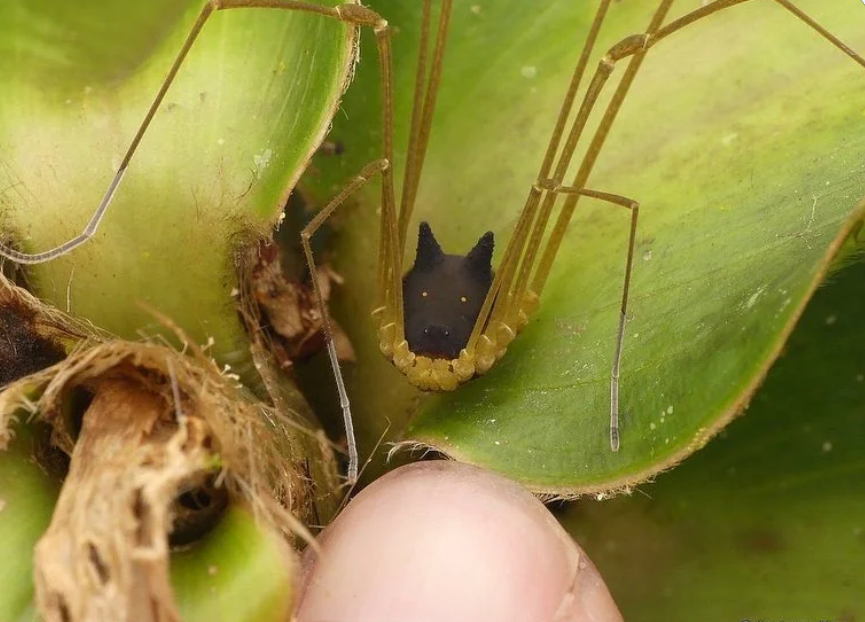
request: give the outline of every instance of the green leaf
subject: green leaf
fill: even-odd
[[[32,458],[34,436],[26,426],[18,426],[17,435],[5,452],[0,450],[0,557],[3,561],[0,567],[0,620],[8,622],[22,622],[36,619],[33,603],[33,547],[38,539],[49,525],[54,504],[59,493],[59,486]]]
[[[237,284],[235,251],[240,244],[270,231],[306,161],[323,137],[351,65],[352,30],[332,18],[269,9],[246,9],[216,12],[207,23],[148,130],[96,237],[81,249],[31,270],[38,295],[125,338],[138,338],[140,329],[158,333],[157,321],[141,302],[173,319],[199,343],[214,338],[216,355],[226,361],[245,360],[247,348],[231,295]],[[202,2],[154,2],[132,7],[94,0],[82,3],[13,0],[0,7],[0,90],[0,226],[25,251],[44,251],[80,233],[99,203],[197,15]]]
[[[630,217],[625,210],[585,199],[572,222],[536,315],[489,374],[450,394],[424,399],[405,437],[459,458],[497,470],[539,491],[565,494],[616,489],[639,482],[681,460],[704,443],[742,409],[779,351],[832,254],[830,248],[865,193],[865,99],[865,71],[774,2],[747,2],[684,28],[650,50],[590,179],[590,188],[629,196],[642,204],[621,375],[622,449],[614,454],[609,447],[610,378]],[[537,173],[556,113],[597,3],[561,1],[542,7],[501,1],[456,5],[437,110],[412,231],[420,220],[429,220],[446,252],[465,252],[487,228],[496,232],[500,254]],[[355,310],[373,308],[377,196],[371,188],[345,222],[337,268],[348,281],[342,321],[359,351],[359,365],[348,375],[356,414],[366,428],[367,451],[386,421],[400,421],[419,396],[379,354],[373,322]],[[378,152],[377,76],[365,61],[332,134],[347,150],[336,166],[322,160],[314,191],[323,198]],[[418,27],[417,8],[384,0],[373,4],[400,32],[395,39],[397,146],[406,145]],[[862,5],[804,0],[795,4],[863,55]],[[647,27],[655,3],[613,3],[589,71],[609,45]],[[703,4],[696,1],[675,3],[676,17]],[[613,85],[624,70],[617,66]]]
[[[171,577],[178,605],[184,620],[188,622],[199,620],[252,621],[285,620],[292,605],[296,580],[296,561],[285,540],[279,535],[259,526],[251,512],[236,505],[230,508],[212,532],[171,556]],[[4,561],[0,566],[0,620],[7,622],[23,622],[37,619],[33,602],[33,548],[48,526],[59,491],[59,485],[34,458],[34,435],[31,427],[22,425],[16,428],[17,436],[6,451],[0,452],[0,556]]]
[[[860,565],[865,537],[865,498],[862,494],[865,390],[865,299],[861,285],[865,279],[865,262],[848,267],[814,297],[780,359],[753,400],[746,417],[736,421],[702,451],[672,473],[660,476],[654,485],[640,487],[641,494],[605,502],[581,501],[571,506],[562,520],[602,572],[626,619],[644,622],[695,619],[711,622],[751,619],[851,620],[862,618],[865,583]]]
[[[248,510],[235,506],[228,511],[214,530],[190,549],[175,553],[171,559],[171,572],[180,611],[184,622],[220,620],[255,621],[280,621],[288,618],[295,595],[294,590],[297,583],[296,564],[286,543],[276,534],[266,532],[258,527],[253,516]]]

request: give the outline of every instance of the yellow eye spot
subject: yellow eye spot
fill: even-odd
[[[424,291],[422,293],[422,297],[426,297],[428,296],[428,292]]]
[[[462,303],[466,303],[468,299],[467,298],[466,296],[462,296],[460,299]]]

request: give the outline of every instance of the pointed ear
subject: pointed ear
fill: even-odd
[[[435,238],[429,225],[427,222],[420,222],[417,251],[414,269],[423,271],[432,269],[444,260],[445,255],[441,247]]]
[[[492,231],[488,231],[479,240],[475,246],[466,257],[466,266],[476,275],[483,278],[492,278],[492,259],[494,247],[494,235]]]

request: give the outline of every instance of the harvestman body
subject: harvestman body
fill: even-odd
[[[392,174],[393,146],[393,116],[390,33],[387,22],[374,11],[355,4],[326,7],[290,0],[209,0],[201,12],[130,145],[109,188],[81,235],[49,251],[28,254],[0,245],[0,255],[25,265],[48,261],[70,252],[94,236],[143,136],[207,19],[214,11],[244,8],[266,8],[303,11],[375,30],[381,74],[383,137],[382,158],[366,166],[301,232],[304,249],[317,288],[316,270],[310,243],[311,237],[344,200],[377,173],[382,175],[382,208],[378,261],[378,307],[373,311],[378,320],[381,352],[415,385],[425,390],[451,390],[488,370],[505,352],[535,310],[568,225],[581,195],[630,210],[630,231],[611,377],[610,441],[613,452],[619,448],[618,412],[619,374],[639,209],[638,202],[622,196],[587,188],[588,179],[616,117],[648,51],[661,40],[692,23],[727,8],[754,0],[715,0],[665,25],[663,23],[674,0],[661,0],[645,32],[624,38],[603,55],[575,114],[574,103],[598,35],[612,0],[601,0],[573,74],[535,183],[531,186],[515,228],[495,271],[492,267],[493,235],[487,232],[465,257],[444,254],[426,222],[419,229],[417,258],[411,270],[403,277],[402,259],[433,118],[453,0],[443,0],[431,64],[427,70],[432,0],[425,0],[407,163],[398,211]],[[618,61],[630,59],[570,185],[563,184],[576,148],[605,84]],[[323,300],[318,294],[328,351],[340,396],[349,448],[348,479],[356,479],[358,462],[348,398],[338,364]],[[776,3],[865,69],[865,60],[787,0],[760,0]],[[544,245],[543,241],[552,212],[561,196],[564,202]]]

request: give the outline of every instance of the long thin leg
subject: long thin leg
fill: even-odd
[[[601,61],[596,76],[602,86],[616,62],[630,56],[632,59],[610,103],[607,108],[572,184],[575,187],[584,187],[592,170],[619,110],[648,49],[672,34],[697,21],[725,9],[742,4],[751,0],[716,0],[662,27],[663,16],[672,0],[668,0],[660,6],[650,27],[645,34],[628,37],[613,47]],[[579,195],[573,195],[565,202],[554,227],[539,266],[535,273],[532,288],[537,294],[541,293],[570,220],[579,199]],[[860,66],[865,67],[865,59],[829,32],[788,0],[773,0],[821,36]],[[588,103],[588,93],[583,108],[589,103],[589,110],[594,106],[597,95]]]
[[[611,417],[610,434],[611,448],[616,451],[619,445],[618,422],[618,384],[639,207],[635,202],[622,196],[585,190],[585,185],[619,110],[649,48],[669,35],[706,16],[750,0],[717,0],[661,27],[672,0],[666,0],[660,4],[645,34],[628,37],[611,48],[601,61],[576,117],[553,178],[536,182],[533,192],[540,188],[548,191],[532,234],[535,245],[530,242],[513,292],[498,292],[500,303],[508,307],[507,316],[515,311],[514,306],[523,304],[523,296],[534,261],[533,251],[542,239],[553,204],[559,194],[571,195],[563,206],[533,279],[532,291],[540,296],[569,222],[580,196],[591,196],[631,209],[632,217],[621,308],[611,380]],[[603,116],[571,187],[562,187],[559,173],[568,167],[579,139],[603,87],[617,62],[628,57],[632,59]],[[774,0],[857,63],[865,67],[864,59],[795,6],[788,0]],[[499,315],[494,309],[493,319]]]
[[[322,327],[325,337],[327,351],[337,387],[344,423],[349,457],[348,480],[352,483],[357,479],[359,459],[353,426],[350,403],[339,364],[326,304],[320,288],[317,271],[311,245],[311,238],[322,225],[347,198],[370,180],[373,175],[383,172],[389,168],[389,163],[384,159],[369,164],[354,178],[317,214],[301,232],[301,239],[322,321]],[[391,221],[389,228],[394,231],[396,222]]]
[[[572,112],[575,96],[583,77],[600,30],[609,8],[610,0],[603,0],[596,13],[574,73],[540,170],[536,179],[542,180],[550,177],[550,172],[569,117]],[[543,233],[557,198],[555,194],[547,194],[541,205],[536,224],[532,231],[525,253],[520,261],[520,270],[511,298],[514,304],[521,304],[536,256],[542,245]],[[596,75],[584,98],[551,178],[556,184],[561,184],[569,166],[575,149],[601,87]],[[495,314],[504,317],[512,314],[512,309],[503,309]]]
[[[135,153],[182,65],[208,19],[215,11],[245,8],[270,8],[296,11],[315,14],[360,26],[371,26],[376,31],[380,55],[386,50],[388,73],[390,69],[389,38],[387,22],[371,10],[356,4],[347,4],[336,7],[328,7],[296,0],[209,0],[203,7],[186,40],[177,55],[169,71],[125,153],[105,194],[81,234],[52,249],[36,253],[24,253],[0,244],[0,255],[21,264],[35,264],[47,262],[67,254],[87,242],[94,236],[106,214]],[[385,129],[385,158],[392,162],[392,132]],[[386,118],[392,118],[392,100],[389,96],[384,103]],[[393,196],[391,179],[391,196]]]
[[[660,28],[674,0],[663,0],[654,14],[649,26],[644,34],[629,37],[612,47],[608,53],[602,58],[577,118],[577,123],[582,122],[583,126],[603,86],[617,62],[629,56],[631,60],[603,116],[576,175],[573,187],[584,187],[616,117],[649,49],[648,43],[653,34]],[[580,195],[576,194],[567,199],[557,220],[533,280],[532,289],[540,295],[573,212]],[[572,157],[572,151],[568,154],[568,147],[576,147],[576,141],[571,145],[570,140],[562,157]],[[538,222],[542,234],[547,224]],[[583,127],[579,127],[578,133],[582,132]]]
[[[443,0],[440,11],[437,35],[434,49],[432,66],[427,77],[426,67],[430,26],[431,0],[424,0],[419,58],[416,76],[413,107],[407,161],[403,181],[399,213],[399,253],[401,257],[405,247],[408,225],[414,206],[429,139],[437,98],[453,0]]]
[[[619,383],[620,371],[628,304],[639,212],[639,203],[624,196],[582,188],[560,186],[553,180],[546,180],[536,185],[554,194],[579,195],[597,199],[631,210],[631,221],[621,301],[620,312],[611,377],[610,445],[613,452],[618,451],[620,442],[619,427]]]
[[[483,328],[489,323],[505,319],[522,301],[521,290],[519,286],[512,291],[511,287],[518,265],[533,266],[535,254],[541,245],[538,228],[529,240],[542,193],[534,185],[529,193],[516,228],[513,233],[495,275],[493,284],[485,300],[467,347],[470,352],[474,350]],[[561,107],[538,175],[538,179],[548,179],[579,88],[600,30],[612,0],[602,0],[584,44]],[[559,185],[562,181],[570,161],[569,157],[561,158],[552,178]],[[539,221],[546,222],[553,207],[554,197],[548,194],[540,211]],[[568,142],[575,142],[577,138],[572,132]],[[522,270],[519,279],[528,281],[528,274],[522,276]],[[523,250],[527,241],[528,246],[524,257]]]
[[[552,180],[557,185],[561,183],[583,130],[605,82],[611,73],[616,61],[630,55],[634,56],[606,112],[592,145],[600,151],[604,139],[596,140],[601,133],[605,139],[604,125],[609,129],[645,55],[647,35],[659,29],[674,0],[663,0],[653,16],[646,34],[629,37],[612,48],[602,60],[589,86],[573,124]],[[505,266],[507,270],[502,279],[506,281],[499,290],[491,291],[491,296],[495,296],[495,302],[489,318],[488,326],[495,330],[501,321],[507,325],[515,322],[517,314],[522,308],[529,279],[544,232],[558,193],[548,192],[529,238],[518,275],[512,289],[511,284],[519,253],[509,253],[510,249],[506,250],[506,256],[512,263]],[[577,66],[568,95],[575,91],[582,77],[588,57],[606,13],[609,2],[602,2],[596,14],[586,45]],[[542,167],[542,172],[550,168],[552,159],[564,129],[563,117],[567,120],[574,99],[567,96]],[[539,196],[540,185],[536,184],[531,193],[525,209],[535,209]],[[520,236],[513,236],[509,246],[525,244],[525,233]],[[533,288],[536,294],[540,295],[540,289]],[[581,171],[587,165],[584,159]],[[580,187],[584,186],[584,182],[574,185]],[[586,169],[591,170],[592,161]],[[573,198],[580,197],[578,192]]]
[[[265,8],[300,11],[342,21],[356,26],[372,27],[376,37],[381,76],[383,137],[382,160],[370,165],[311,222],[304,231],[303,243],[320,307],[328,352],[335,377],[344,416],[350,456],[348,478],[353,481],[357,475],[358,460],[349,403],[337,359],[326,308],[318,290],[317,274],[309,245],[309,238],[326,218],[350,193],[377,172],[382,173],[382,232],[379,256],[379,295],[387,310],[389,320],[396,324],[398,340],[404,339],[401,280],[401,254],[397,255],[397,229],[392,170],[390,163],[393,159],[393,111],[390,33],[387,22],[375,12],[358,4],[344,4],[333,8],[296,0],[209,0],[203,7],[129,146],[107,191],[82,233],[74,238],[50,250],[33,254],[23,253],[0,244],[0,255],[22,264],[43,263],[65,255],[87,242],[97,231],[136,151],[192,47],[210,16],[216,11],[247,8]]]
[[[504,306],[501,299],[510,295],[510,284],[531,225],[541,192],[540,188],[532,187],[519,219],[494,276],[493,282],[486,296],[466,346],[467,353],[475,354],[478,343],[487,326],[495,321],[499,317],[492,315],[494,308],[497,310]]]

